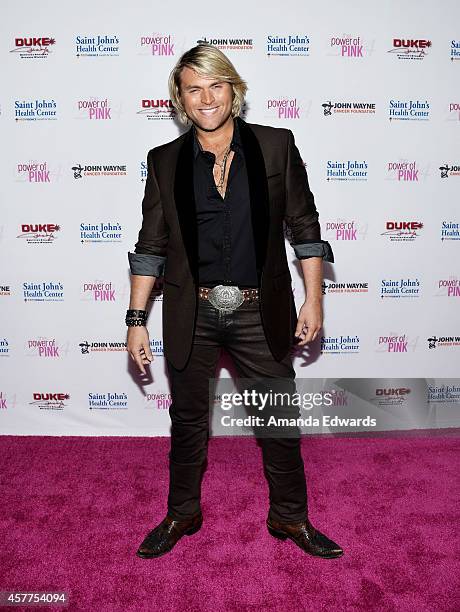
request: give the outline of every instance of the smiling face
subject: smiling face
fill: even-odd
[[[186,113],[190,120],[199,128],[205,131],[215,131],[231,120],[232,105],[233,99],[233,89],[230,83],[213,78],[203,77],[189,67],[184,67],[181,72],[180,77],[181,84],[180,89],[180,97]]]

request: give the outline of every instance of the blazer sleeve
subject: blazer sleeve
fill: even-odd
[[[164,214],[160,196],[160,191],[155,174],[153,162],[153,149],[147,153],[147,175],[142,203],[142,225],[134,249],[134,253],[128,251],[128,257],[131,273],[135,275],[142,275],[159,277],[163,275],[166,258],[166,249],[169,237],[169,231],[164,218]]]
[[[315,205],[314,196],[310,189],[306,170],[295,142],[294,136],[291,130],[288,130],[288,134],[286,170],[286,204],[285,221],[290,231],[289,241],[294,250],[297,259],[305,259],[309,257],[320,257],[326,261],[334,263],[334,256],[330,243],[321,239],[321,230],[319,220],[319,214]]]

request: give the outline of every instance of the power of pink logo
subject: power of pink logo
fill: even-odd
[[[408,342],[407,336],[404,334],[400,336],[383,336],[379,337],[378,345],[386,347],[386,352],[399,353],[403,352],[407,352]]]
[[[355,220],[350,222],[327,222],[325,228],[326,232],[331,231],[335,231],[335,240],[357,240],[357,227],[355,227]]]
[[[143,36],[141,38],[141,47],[148,47],[150,50],[152,55],[157,56],[170,56],[174,55],[174,44],[172,41],[172,35],[161,35],[157,34],[159,35]]]
[[[410,162],[404,161],[406,162],[388,162],[388,172],[393,174],[397,181],[410,182],[418,182],[419,178],[419,170],[416,166],[416,161]]]
[[[41,183],[50,183],[50,171],[47,167],[47,162],[43,162],[41,163],[29,163],[17,164],[17,170],[18,174],[25,176],[28,182]]]
[[[343,57],[363,57],[363,45],[361,42],[360,37],[332,37],[330,43],[331,48],[337,47],[339,51],[339,55]]]
[[[87,116],[90,120],[111,120],[111,108],[108,104],[108,99],[106,98],[102,100],[95,99],[85,100],[79,100],[77,104],[79,111],[84,111]]]
[[[84,294],[88,294],[95,301],[104,302],[111,301],[115,301],[115,289],[112,288],[112,282],[89,282],[83,284],[83,290]]]
[[[50,339],[40,338],[42,339],[30,340],[28,342],[28,348],[31,349],[36,350],[39,357],[50,357],[54,358],[59,357],[59,348],[56,343],[56,339]]]
[[[300,119],[300,113],[301,109],[297,102],[297,98],[291,99],[283,98],[285,99],[276,99],[268,100],[267,105],[268,110],[275,110],[277,117],[281,119]]]

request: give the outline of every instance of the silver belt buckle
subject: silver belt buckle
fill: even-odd
[[[208,299],[213,306],[219,310],[229,313],[239,307],[244,301],[243,293],[237,286],[223,285],[217,285],[210,290],[208,294]]]

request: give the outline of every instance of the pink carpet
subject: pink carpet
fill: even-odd
[[[155,560],[141,560],[134,554],[144,535],[162,519],[166,511],[168,438],[44,437],[0,437],[1,480],[0,551],[0,591],[66,590],[71,598],[67,610],[104,611],[247,611],[269,610],[278,612],[299,611],[459,611],[459,433],[401,438],[305,437],[302,443],[309,495],[309,513],[312,523],[345,548],[344,557],[331,560],[315,558],[302,552],[292,542],[275,540],[266,530],[267,486],[262,470],[261,451],[253,438],[211,438],[209,448],[209,465],[203,482],[203,527],[195,536],[182,538],[171,553]]]

